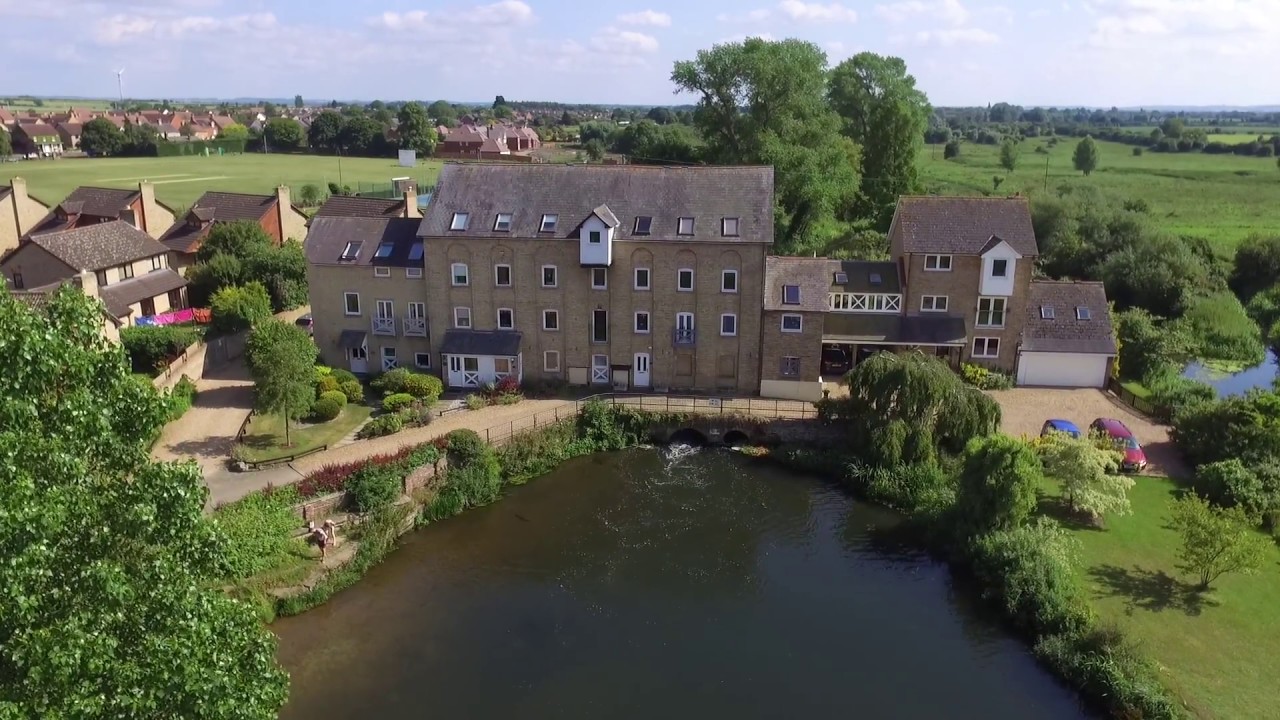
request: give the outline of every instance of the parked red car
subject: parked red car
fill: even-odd
[[[1103,434],[1113,439],[1124,455],[1121,465],[1121,471],[1139,472],[1147,466],[1147,460],[1141,444],[1131,430],[1119,420],[1108,418],[1097,418],[1089,425],[1092,432]]]

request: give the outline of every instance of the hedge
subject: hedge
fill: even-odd
[[[130,358],[134,372],[155,375],[188,347],[200,340],[201,334],[195,327],[184,325],[169,325],[167,326],[136,326],[123,328],[120,332],[120,340]]]

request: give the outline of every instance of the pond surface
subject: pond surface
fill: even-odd
[[[1184,376],[1204,382],[1214,388],[1219,397],[1242,395],[1252,388],[1271,389],[1274,381],[1280,372],[1280,364],[1274,351],[1268,349],[1265,362],[1237,373],[1225,374],[1211,370],[1198,363],[1190,363],[1183,372]]]
[[[726,451],[677,449],[604,454],[572,461],[494,504],[410,534],[399,549],[354,587],[307,614],[275,622],[281,660],[292,676],[291,699],[281,718],[535,718],[875,718],[1077,719],[1086,717],[1072,694],[1036,665],[1029,651],[970,601],[970,591],[953,589],[947,568],[889,538],[896,515],[861,503],[818,481]]]

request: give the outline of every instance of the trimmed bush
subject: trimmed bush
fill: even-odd
[[[225,287],[217,291],[211,299],[211,322],[216,329],[226,332],[236,332],[250,328],[257,322],[272,315],[271,301],[266,289],[261,283],[251,282],[246,285]]]
[[[364,388],[358,380],[353,379],[340,381],[338,389],[345,395],[349,403],[359,403],[363,401],[364,397]]]
[[[473,410],[479,410],[488,406],[489,402],[485,397],[479,394],[470,394],[465,399],[465,404],[468,409]]]
[[[341,407],[345,407],[348,403],[346,395],[340,391],[336,390],[323,392],[318,399],[323,400],[330,400],[336,403]]]
[[[1014,384],[1013,378],[1008,374],[979,365],[971,363],[964,363],[961,367],[961,376],[965,382],[982,390],[1003,390],[1012,388]]]
[[[437,400],[443,391],[443,385],[440,379],[432,375],[417,373],[412,373],[405,378],[401,386],[400,392],[406,393],[416,398],[430,402]]]
[[[166,366],[186,348],[200,340],[200,332],[191,326],[170,325],[168,326],[138,326],[123,328],[120,332],[121,343],[129,356],[134,372],[156,375],[160,369]]]
[[[450,464],[466,465],[482,455],[488,447],[476,432],[468,429],[461,429],[450,432],[446,437],[448,457]]]
[[[168,396],[170,407],[168,419],[172,421],[181,417],[193,404],[198,394],[196,385],[185,373],[174,386]]]
[[[387,396],[383,401],[382,406],[385,411],[394,413],[411,407],[417,402],[415,397],[407,393],[397,393]]]
[[[341,368],[330,368],[328,374],[337,379],[340,384],[349,381],[358,381],[358,378],[348,370]]]
[[[375,418],[364,425],[357,434],[359,438],[364,439],[384,436],[400,432],[403,428],[403,419],[397,414],[387,414]]]
[[[311,406],[310,415],[312,421],[317,422],[327,422],[333,420],[340,414],[343,406],[330,397],[316,400]]]
[[[330,374],[320,378],[316,385],[317,394],[322,395],[329,392],[339,391],[340,387],[339,381]],[[344,393],[344,402],[347,400]]]

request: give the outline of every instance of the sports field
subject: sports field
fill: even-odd
[[[42,160],[0,163],[0,184],[7,184],[13,176],[26,178],[30,194],[51,205],[58,202],[78,186],[135,187],[140,180],[150,180],[155,186],[157,198],[178,210],[187,208],[203,193],[210,190],[256,193],[268,193],[281,184],[290,185],[296,199],[302,186],[311,183],[324,190],[330,181],[359,191],[359,184],[386,186],[395,177],[413,177],[422,186],[433,184],[441,166],[439,161],[420,161],[415,168],[401,168],[394,159],[342,157],[340,173],[338,158],[330,156],[269,154],[245,154],[217,157],[119,158]]]
[[[1098,141],[1099,161],[1096,170],[1088,177],[1073,169],[1072,156],[1077,139],[1061,138],[1056,146],[1050,147],[1047,138],[1033,138],[1021,142],[1018,164],[1012,173],[1000,167],[998,146],[963,143],[960,158],[944,161],[942,145],[924,147],[918,163],[925,192],[969,195],[993,193],[993,176],[1003,177],[998,194],[1022,193],[1033,198],[1048,193],[1055,194],[1061,186],[1091,186],[1118,201],[1143,199],[1148,205],[1153,223],[1173,233],[1205,237],[1226,252],[1251,233],[1280,233],[1280,171],[1274,158],[1188,153],[1159,153],[1147,151],[1135,157],[1132,146]]]

